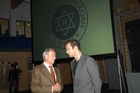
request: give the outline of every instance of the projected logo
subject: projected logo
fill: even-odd
[[[61,40],[65,40],[70,38],[74,35],[77,30],[79,26],[79,23],[80,19],[79,14],[76,8],[75,8],[71,5],[65,5],[63,6],[58,9],[57,10],[54,15],[52,23],[53,34],[58,38]]]
[[[56,5],[53,5],[56,7],[51,8],[50,12],[48,13],[50,18],[49,19],[49,23],[50,23],[48,27],[49,27],[48,31],[49,35],[49,39],[53,45],[54,45],[60,48],[65,48],[65,44],[67,40],[73,39],[80,40],[83,36],[85,32],[87,27],[88,20],[87,16],[88,18],[86,7],[85,9],[84,3],[81,2],[81,0],[62,0],[62,2],[60,2],[58,1]]]

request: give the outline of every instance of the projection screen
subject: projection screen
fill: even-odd
[[[49,48],[50,47],[55,49],[56,51],[56,57],[57,59],[61,59],[68,58],[68,56],[66,53],[65,45],[66,41],[70,40],[71,39],[75,39],[79,41],[81,45],[81,49],[84,54],[92,56],[95,55],[101,55],[113,53],[115,52],[114,45],[113,33],[112,20],[111,15],[110,0],[31,0],[32,25],[33,37],[33,61],[38,61],[42,60],[42,52],[43,52],[45,48]]]

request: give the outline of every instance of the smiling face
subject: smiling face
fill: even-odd
[[[74,57],[74,50],[70,44],[71,43],[67,43],[66,46],[66,52],[69,56],[70,57]]]
[[[44,61],[48,63],[49,65],[53,65],[55,61],[56,57],[55,51],[49,50],[48,54],[45,54],[44,59]]]

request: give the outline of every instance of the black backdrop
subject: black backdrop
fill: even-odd
[[[129,49],[131,62],[132,70],[134,72],[140,72],[140,19],[139,19],[132,21],[128,22],[125,24],[126,32],[127,40]]]

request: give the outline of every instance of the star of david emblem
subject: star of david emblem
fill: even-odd
[[[56,20],[56,32],[62,32],[65,37],[67,36],[71,28],[75,28],[75,25],[73,21],[74,13],[69,13],[64,9],[63,9],[60,15],[61,16],[56,17],[55,22]]]
[[[88,21],[88,17],[86,8],[84,4],[81,0],[73,0],[70,2],[71,0],[60,0],[65,2],[59,2],[55,5],[51,6],[54,8],[50,8],[50,9],[48,13],[48,24],[47,31],[49,42],[51,42],[51,44],[59,48],[65,48],[65,44],[67,40],[74,39],[79,40],[83,37],[86,30]]]

